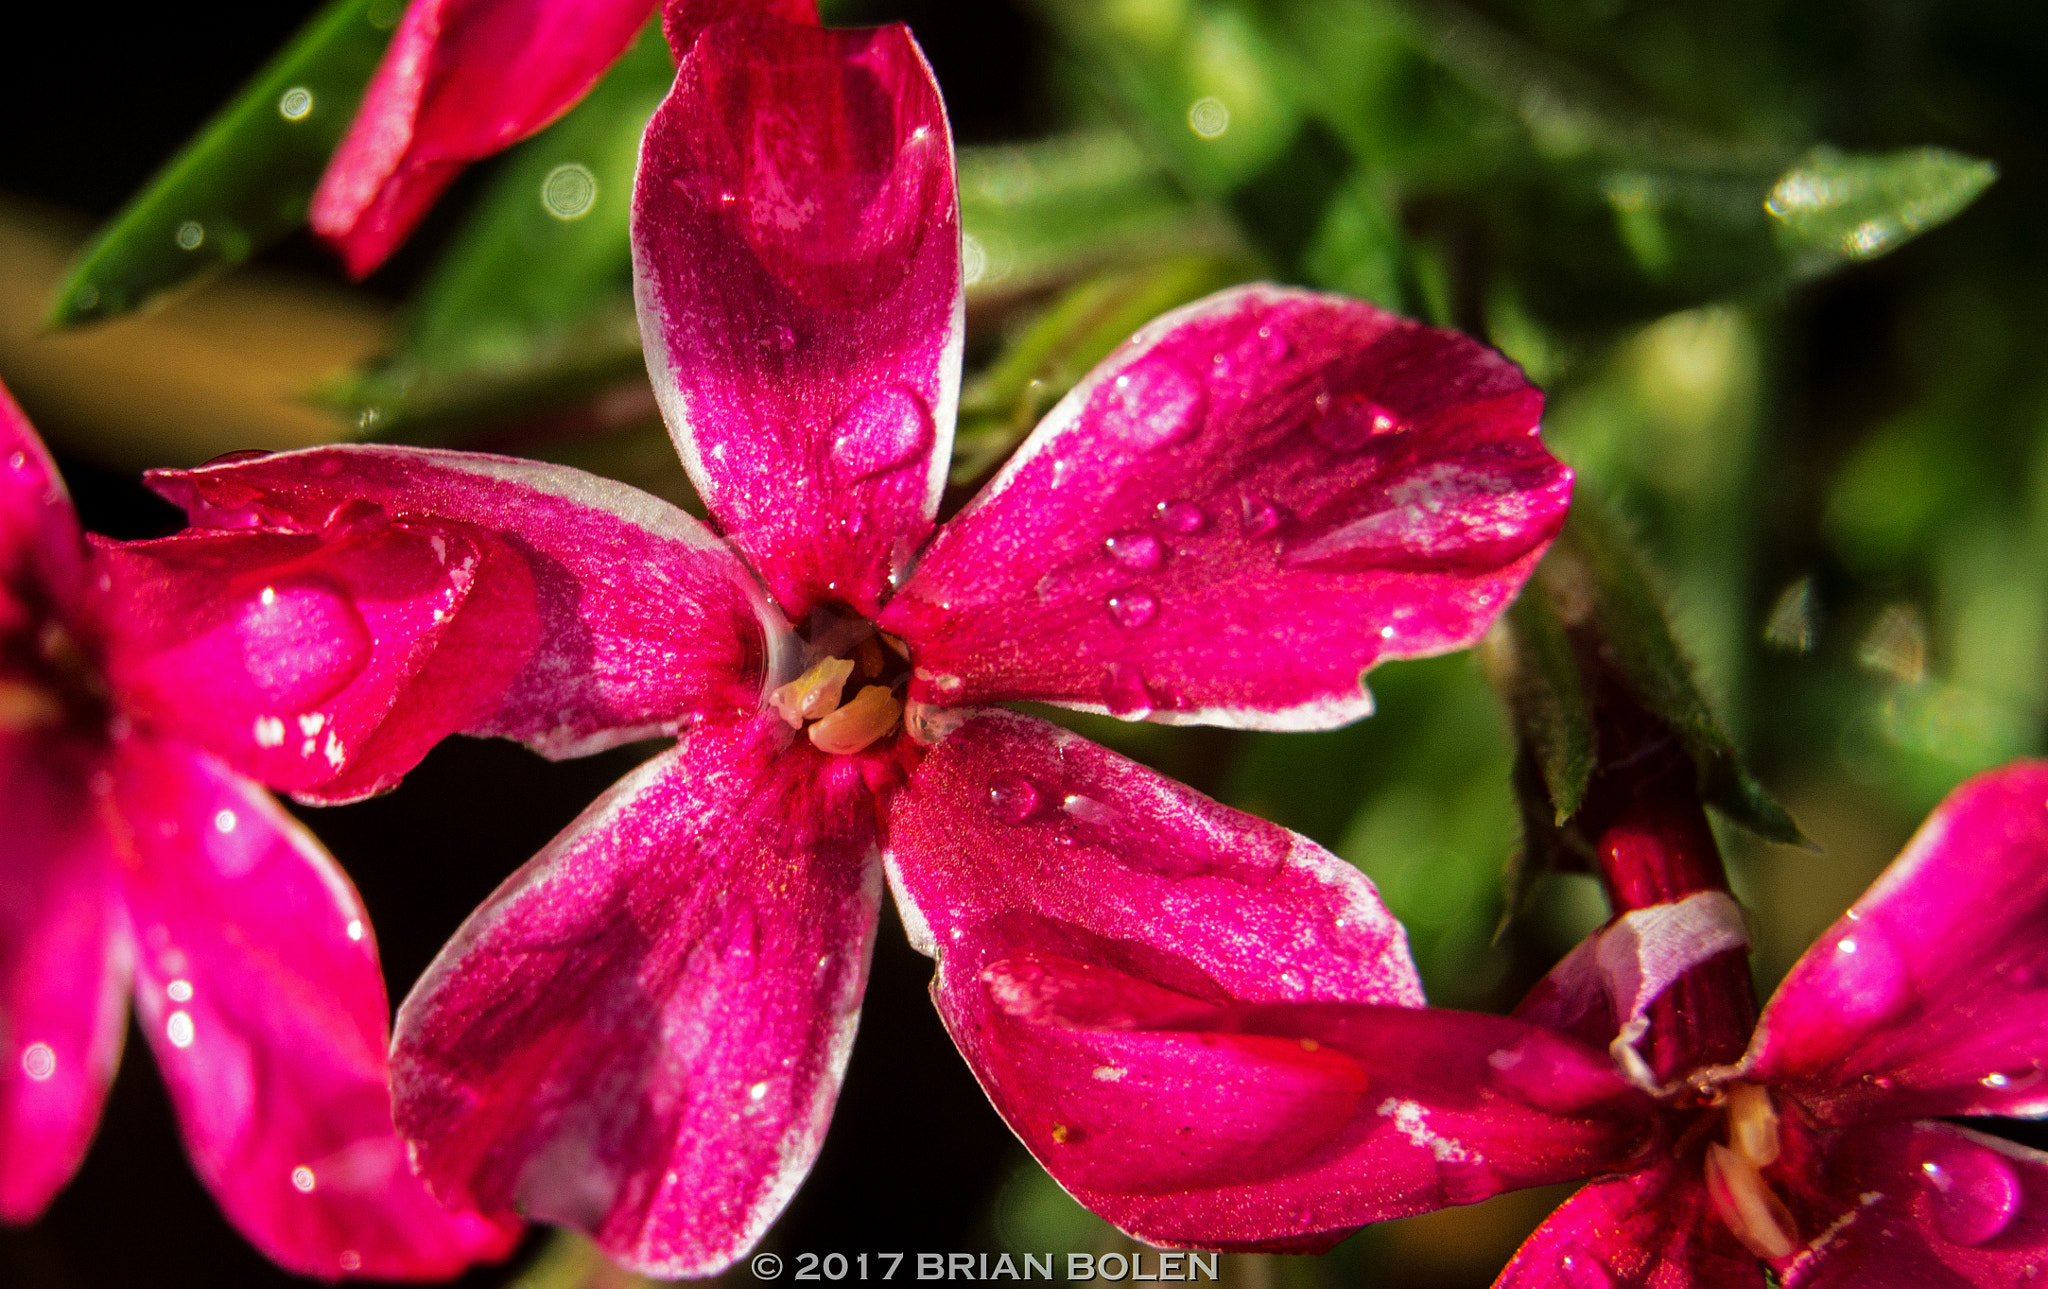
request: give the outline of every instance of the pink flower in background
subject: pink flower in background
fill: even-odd
[[[985,490],[944,526],[935,523],[950,450],[963,328],[952,148],[936,85],[905,28],[834,32],[773,16],[670,6],[679,77],[644,141],[633,224],[638,297],[654,389],[717,533],[651,496],[559,466],[399,447],[328,447],[159,476],[155,483],[227,546],[394,532],[469,552],[463,602],[435,615],[384,606],[374,656],[414,659],[381,724],[355,717],[332,760],[344,781],[386,783],[442,731],[510,735],[559,757],[664,733],[681,739],[619,783],[473,914],[401,1009],[393,1060],[397,1119],[436,1195],[489,1213],[511,1208],[585,1228],[618,1261],[661,1274],[710,1274],[744,1253],[786,1203],[819,1149],[850,1049],[886,879],[918,947],[940,959],[940,1008],[997,1104],[1028,1137],[1066,1096],[1115,1087],[1116,1065],[1015,1086],[952,1001],[991,954],[1088,957],[1162,982],[1203,1005],[1421,1001],[1402,935],[1362,876],[1303,838],[1221,806],[1050,725],[983,705],[1024,698],[1137,718],[1275,729],[1328,728],[1371,710],[1360,675],[1381,658],[1433,654],[1471,643],[1514,594],[1561,523],[1571,478],[1535,438],[1541,398],[1508,363],[1472,342],[1340,298],[1259,285],[1228,291],[1155,321],[1080,383]],[[1185,1114],[1221,1132],[1238,1110],[1212,1089],[1179,1085]],[[218,729],[256,755],[266,713],[243,704]],[[1599,1154],[1611,1133],[1596,1116],[1569,1148]],[[474,667],[509,659],[518,673],[487,692]],[[430,674],[469,681],[443,710]],[[431,623],[443,635],[410,649],[402,625]],[[330,577],[336,620],[354,592]]]
[[[1601,867],[1624,912],[1549,975],[1513,1018],[1382,1006],[1218,1003],[1102,953],[1004,945],[941,959],[939,997],[976,1070],[1037,1157],[1086,1205],[1153,1242],[1319,1252],[1360,1223],[1483,1199],[1511,1187],[1593,1178],[1523,1245],[1497,1284],[1508,1289],[1764,1286],[1866,1286],[2031,1284],[2048,1250],[2048,1156],[1941,1120],[1950,1115],[2048,1115],[2048,764],[2019,765],[1964,784],[1928,820],[1903,855],[1796,965],[1750,1032],[1744,932],[1692,789],[1692,764],[1672,745],[1600,833]],[[926,777],[953,752],[946,744],[925,764]]]
[[[122,665],[141,651],[109,546],[87,548],[53,465],[12,400],[0,389],[0,785],[7,823],[0,833],[0,1220],[32,1221],[79,1166],[119,1058],[130,993],[169,1088],[193,1165],[233,1223],[273,1261],[306,1275],[439,1278],[510,1251],[518,1226],[442,1209],[408,1169],[403,1146],[390,1126],[386,1078],[387,1002],[365,910],[333,859],[268,794],[202,748],[183,727],[154,715],[147,695],[123,684]],[[266,624],[243,620],[253,638]]]
[[[350,274],[361,278],[386,260],[465,167],[535,134],[572,107],[627,48],[656,5],[655,0],[412,0],[358,111],[311,200],[312,228],[340,249]]]

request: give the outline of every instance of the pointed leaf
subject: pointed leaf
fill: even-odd
[[[1820,146],[1777,179],[1764,206],[1777,223],[1778,243],[1792,256],[1795,274],[1810,277],[1846,261],[1865,260],[1885,254],[1922,232],[1942,224],[1970,205],[1997,177],[1997,168],[1989,161],[1932,146],[1881,154],[1849,153]]]
[[[385,0],[333,0],[114,218],[77,261],[51,307],[49,323],[62,326],[119,316],[197,277],[232,267],[291,232],[304,221],[311,193],[330,154],[352,115],[394,25],[399,8]]]

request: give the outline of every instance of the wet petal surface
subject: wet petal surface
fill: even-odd
[[[413,1175],[391,1123],[386,1060],[387,1005],[366,912],[336,863],[271,798],[206,755],[177,745],[130,740],[119,753],[110,798],[136,942],[136,1015],[165,1076],[193,1166],[235,1225],[271,1259],[297,1272],[324,1277],[441,1278],[511,1251],[519,1223],[444,1209]]]
[[[1966,1114],[2041,1115],[2048,1112],[2048,763],[2025,763],[1971,779],[1940,805],[1893,864],[1796,964],[1763,1012],[1751,1050],[1755,1077],[1785,1084],[1830,1123]]]
[[[586,1229],[615,1261],[659,1275],[711,1274],[757,1241],[805,1175],[823,1138],[853,1037],[881,894],[872,805],[855,763],[815,753],[772,714],[743,726],[700,726],[675,747],[628,776],[501,888],[463,926],[401,1009],[394,1055],[395,1114],[436,1194],[491,1210],[515,1204],[530,1215]]]
[[[654,387],[685,464],[718,525],[759,571],[792,621],[823,600],[847,603],[869,615],[931,528],[950,452],[963,332],[951,139],[936,85],[905,27],[835,32],[759,17],[704,29],[647,132],[635,198],[634,258],[642,334]]]
[[[1496,1289],[1739,1289],[1763,1289],[1763,1265],[1741,1247],[1713,1211],[1695,1154],[1683,1160],[1587,1185],[1557,1209],[1522,1246],[1496,1283]]]
[[[881,623],[913,643],[920,669],[913,698],[957,705],[1025,698],[1154,719],[1278,729],[1328,728],[1370,712],[1360,673],[1381,659],[1429,655],[1470,644],[1515,593],[1563,519],[1571,477],[1535,437],[1542,396],[1507,361],[1469,340],[1335,297],[1257,284],[1220,293],[1150,323],[1085,379],[1049,414],[1002,473],[938,533]]]

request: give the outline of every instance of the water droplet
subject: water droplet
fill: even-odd
[[[1155,511],[1158,522],[1170,531],[1185,535],[1200,531],[1207,522],[1207,516],[1200,506],[1188,502],[1160,502]]]
[[[1291,341],[1284,333],[1269,324],[1259,327],[1257,333],[1261,355],[1268,361],[1280,361],[1292,356],[1293,348]]]
[[[278,113],[284,120],[297,122],[305,118],[312,112],[314,105],[314,97],[311,91],[303,86],[293,86],[283,91],[278,103]]]
[[[18,471],[24,469],[27,463],[25,452],[18,450],[9,455],[8,462],[10,468]]]
[[[1170,359],[1155,357],[1134,363],[1102,387],[1098,397],[1098,416],[1107,430],[1141,450],[1154,450],[1185,439],[1201,427],[1206,407],[1205,385]]]
[[[189,1013],[181,1010],[171,1013],[166,1022],[166,1035],[169,1041],[174,1047],[182,1049],[191,1046],[196,1036],[194,1022]]]
[[[1831,1008],[1843,1023],[1867,1024],[1887,1018],[1906,1004],[1908,988],[1905,963],[1884,932],[1868,921],[1835,941],[1829,965],[1836,980]]]
[[[174,236],[175,243],[179,248],[189,251],[198,249],[203,243],[205,238],[205,230],[202,224],[196,221],[188,220],[181,223],[176,230]]]
[[[1920,1169],[1928,1191],[1929,1206],[1937,1232],[1952,1243],[1973,1247],[1986,1243],[2004,1231],[2017,1216],[2024,1200],[2024,1191],[2011,1165],[1992,1148],[1949,1136],[1939,1128],[1927,1131],[1928,1147]]]
[[[844,411],[833,426],[832,457],[847,477],[857,479],[882,474],[914,461],[920,464],[933,442],[934,426],[929,407],[915,391],[904,385],[891,383],[874,390]]]
[[[235,630],[243,667],[254,685],[277,707],[292,710],[311,710],[346,686],[366,665],[374,648],[366,625],[346,596],[322,582],[312,581],[266,587],[245,605]]]
[[[304,1165],[299,1165],[291,1170],[290,1179],[294,1188],[302,1193],[310,1194],[316,1189],[317,1183],[315,1175],[312,1169]]]
[[[1163,547],[1155,537],[1143,532],[1127,531],[1109,537],[1105,543],[1106,550],[1116,562],[1133,571],[1146,572],[1158,568],[1164,557]]]
[[[1102,696],[1104,705],[1111,714],[1126,719],[1143,719],[1156,708],[1156,700],[1139,669],[1128,663],[1112,662],[1105,676]]]
[[[1106,601],[1109,612],[1124,627],[1134,629],[1143,627],[1153,620],[1157,610],[1157,601],[1149,594],[1140,590],[1126,590],[1113,595]]]
[[[1012,773],[1001,773],[991,780],[988,789],[988,801],[990,812],[1007,823],[1021,823],[1028,819],[1040,806],[1040,794],[1034,784],[1023,776]]]
[[[1242,501],[1242,520],[1245,533],[1255,537],[1264,536],[1271,533],[1280,525],[1279,511],[1269,502],[1256,496],[1246,495]]]
[[[56,1072],[57,1058],[53,1049],[47,1043],[37,1042],[28,1045],[22,1053],[21,1062],[23,1070],[30,1080],[38,1083],[48,1081]]]
[[[544,177],[540,191],[540,198],[543,208],[550,216],[566,222],[582,218],[592,210],[598,198],[597,178],[588,167],[573,161],[554,166]]]
[[[1065,796],[1061,804],[1062,810],[1071,817],[1085,823],[1099,824],[1108,822],[1115,817],[1115,811],[1104,803],[1086,795],[1076,793]]]
[[[1355,452],[1373,439],[1401,428],[1399,420],[1390,410],[1358,393],[1345,393],[1336,395],[1325,394],[1317,398],[1310,428],[1315,437],[1327,447],[1340,452]]]

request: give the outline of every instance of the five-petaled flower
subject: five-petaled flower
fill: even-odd
[[[1259,285],[1219,294],[1151,324],[1078,385],[978,498],[937,526],[959,378],[963,315],[951,142],[936,85],[904,27],[839,32],[754,12],[691,27],[687,2],[667,14],[680,74],[644,140],[633,223],[638,300],[655,393],[718,533],[634,489],[536,462],[389,447],[327,447],[158,477],[157,485],[227,540],[354,540],[390,529],[474,552],[468,594],[422,646],[423,614],[350,615],[332,579],[298,586],[365,643],[352,668],[413,659],[392,719],[362,708],[307,654],[350,781],[388,784],[438,731],[507,735],[562,756],[665,733],[681,739],[614,787],[471,916],[401,1009],[393,1058],[396,1117],[425,1179],[445,1201],[581,1225],[621,1262],[670,1275],[722,1269],[758,1238],[800,1181],[819,1147],[850,1049],[886,875],[915,945],[941,961],[935,993],[957,1040],[1013,1125],[1099,1157],[1117,1146],[1081,1121],[1055,1122],[1063,1097],[1117,1087],[1126,1067],[1106,1058],[1037,1094],[1012,1088],[966,1012],[989,962],[1028,953],[1091,957],[1162,980],[1201,1003],[1421,1002],[1402,935],[1362,876],[1306,840],[1216,804],[1048,724],[986,705],[1021,698],[1126,716],[1271,729],[1325,728],[1367,714],[1366,667],[1469,645],[1514,594],[1561,523],[1571,478],[1536,439],[1540,397],[1510,364],[1470,341],[1339,298]],[[1209,1135],[1258,1126],[1224,1089],[1182,1084],[1174,1104]],[[256,740],[298,720],[284,708],[252,713]],[[469,682],[442,711],[427,676]],[[475,673],[515,667],[491,705]],[[1329,1061],[1289,1044],[1311,1075]]]
[[[0,837],[0,1221],[32,1220],[79,1166],[119,1057],[131,983],[142,1026],[166,1079],[194,1167],[238,1229],[281,1266],[319,1277],[442,1278],[511,1249],[518,1226],[441,1208],[411,1173],[387,1111],[387,1001],[365,910],[335,862],[267,793],[204,748],[204,737],[156,698],[180,680],[127,595],[135,569],[155,562],[112,543],[87,545],[53,465],[12,399],[0,388],[0,787],[7,821]],[[237,645],[261,651],[270,628],[262,595],[216,644],[216,670],[241,669]],[[190,548],[174,538],[154,550]]]

